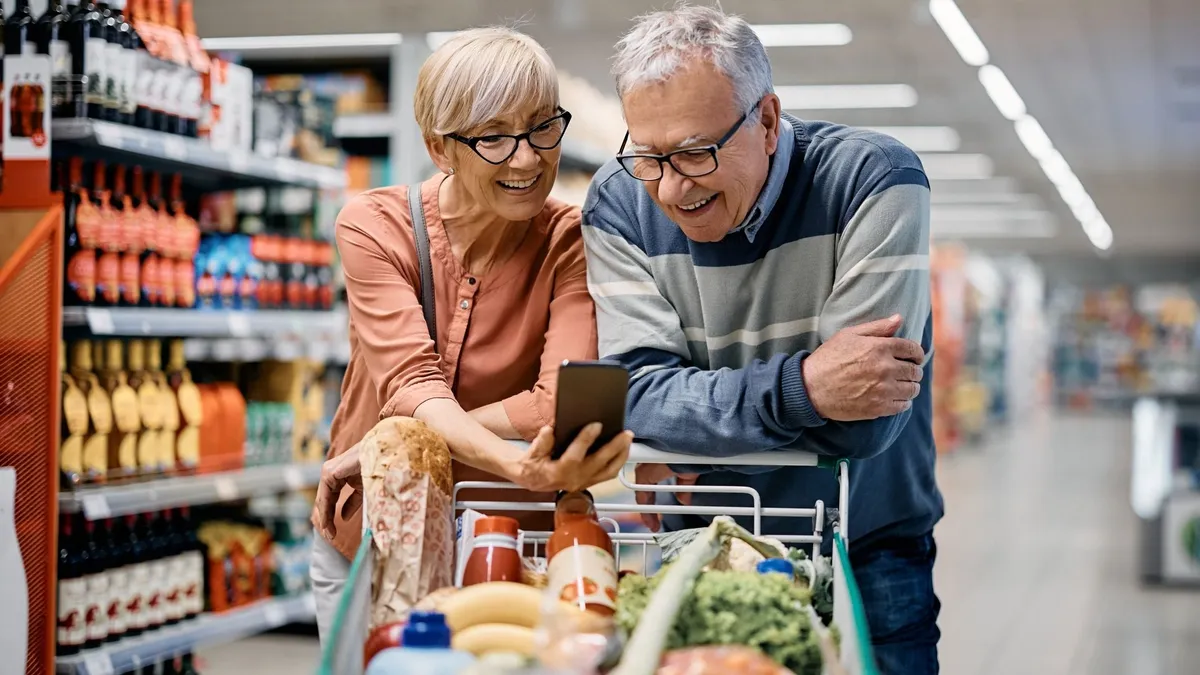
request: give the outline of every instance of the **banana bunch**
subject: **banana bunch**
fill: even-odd
[[[452,633],[452,647],[482,657],[491,653],[506,652],[532,657],[535,651],[534,629],[542,618],[544,596],[541,590],[523,584],[511,582],[488,582],[465,587],[442,600],[439,609],[445,616]],[[560,606],[556,611],[560,616],[581,616],[586,613],[574,606],[558,601]]]

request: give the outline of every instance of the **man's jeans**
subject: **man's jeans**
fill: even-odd
[[[934,592],[932,571],[936,555],[936,544],[931,534],[915,538],[882,542],[860,552],[851,546],[851,565],[862,596],[876,659],[881,675],[936,675],[939,671],[937,648],[940,632],[936,624],[941,605]]]

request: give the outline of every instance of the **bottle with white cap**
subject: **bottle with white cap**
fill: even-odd
[[[366,675],[457,675],[473,664],[476,659],[469,653],[451,649],[451,634],[444,615],[439,612],[414,611],[409,616],[401,637],[401,646],[380,651],[368,664]]]

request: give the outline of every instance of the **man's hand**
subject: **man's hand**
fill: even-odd
[[[920,391],[924,351],[918,343],[894,336],[903,321],[898,314],[889,318],[843,329],[809,355],[802,363],[802,374],[810,402],[821,418],[838,421],[860,421],[895,415],[909,409]]]
[[[537,492],[565,490],[570,491],[579,491],[616,477],[627,460],[633,435],[631,431],[623,431],[591,455],[587,455],[587,450],[600,435],[602,427],[600,423],[593,423],[583,428],[560,458],[553,460],[554,434],[551,426],[543,427],[520,461],[513,482],[530,491]]]
[[[345,452],[324,462],[314,506],[318,528],[327,540],[332,540],[336,530],[334,524],[338,501],[345,485],[350,485],[356,492],[347,500],[346,509],[352,513],[361,503],[363,487],[359,455],[359,447],[357,443]]]
[[[696,485],[699,476],[695,474],[676,474],[663,464],[638,464],[635,469],[635,482],[639,484],[660,484],[674,475],[676,485],[685,486]],[[643,513],[640,518],[649,530],[657,532],[661,527],[661,516],[656,513]],[[641,505],[653,505],[659,493],[653,492],[637,491],[635,495],[637,503]],[[675,493],[676,498],[681,504],[690,505],[692,500],[690,492]]]

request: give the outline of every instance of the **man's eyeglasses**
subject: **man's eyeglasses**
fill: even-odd
[[[558,146],[564,135],[572,116],[568,111],[558,107],[559,113],[522,134],[513,135],[499,134],[471,137],[467,137],[451,132],[447,137],[466,145],[487,162],[494,165],[503,164],[515,154],[521,140],[526,140],[532,148],[543,150],[551,150]]]
[[[677,173],[687,177],[701,177],[715,172],[718,167],[717,153],[737,132],[748,118],[761,105],[761,100],[740,117],[728,131],[714,144],[677,150],[661,155],[641,153],[623,153],[630,137],[627,131],[617,158],[623,169],[630,175],[636,179],[649,182],[659,180],[663,177],[665,163],[669,163]]]

